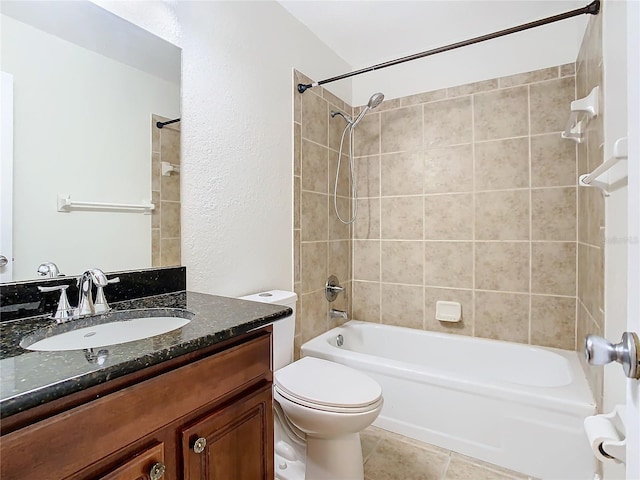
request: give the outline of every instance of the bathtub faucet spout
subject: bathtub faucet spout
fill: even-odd
[[[330,314],[330,318],[340,318],[346,320],[348,320],[348,313],[344,311],[331,308],[329,312]]]

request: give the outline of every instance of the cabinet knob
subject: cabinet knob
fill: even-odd
[[[198,454],[202,453],[205,449],[207,443],[206,438],[200,437],[195,440],[195,441],[193,445],[193,451]]]
[[[157,462],[151,468],[149,474],[150,480],[158,480],[163,477],[164,474],[166,469],[165,465],[163,463]]]

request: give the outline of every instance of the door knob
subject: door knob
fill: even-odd
[[[592,365],[604,365],[614,361],[618,362],[622,365],[625,375],[629,378],[640,379],[640,342],[638,336],[633,332],[625,332],[622,336],[621,342],[617,344],[613,344],[604,338],[594,335],[587,335],[585,339],[585,357],[588,363]]]
[[[150,470],[149,475],[150,480],[158,480],[163,477],[164,474],[166,470],[165,464],[158,462],[153,465]]]
[[[0,255],[0,267],[3,267],[7,265],[8,264],[8,260],[6,256],[2,255]]]
[[[201,437],[196,439],[192,447],[194,452],[198,454],[202,453],[205,449],[207,443],[206,438]]]

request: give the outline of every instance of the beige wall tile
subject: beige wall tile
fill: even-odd
[[[401,106],[406,106],[413,105],[435,101],[445,99],[447,95],[446,88],[438,90],[416,94],[401,98]]]
[[[158,121],[163,122],[169,119],[153,114],[152,115],[151,131],[152,139],[152,153],[160,153],[160,139],[161,129],[157,128],[156,124]]]
[[[572,296],[576,296],[576,242],[532,242],[532,268],[531,289],[532,293]]]
[[[381,199],[381,238],[386,239],[409,240],[421,240],[423,235],[423,200],[421,196],[415,197],[390,197]]]
[[[424,164],[422,152],[402,152],[404,153],[385,154],[380,157],[381,173],[381,196],[388,196],[422,194],[423,190]]]
[[[370,240],[353,240],[353,261],[354,267],[353,276],[354,280],[380,281],[380,241]]]
[[[424,146],[428,148],[468,143],[472,142],[472,123],[471,96],[445,100],[424,104]]]
[[[388,284],[381,284],[381,323],[412,328],[422,329],[423,325],[423,313],[424,309],[423,296],[423,286],[417,286],[398,285]]]
[[[509,87],[558,78],[559,71],[559,67],[555,66],[547,68],[518,74],[500,78],[500,87],[502,88]]]
[[[531,191],[532,213],[531,223],[532,227],[532,240],[576,241],[576,187],[537,189]]]
[[[160,138],[160,160],[174,164],[180,164],[180,132],[167,127],[161,129]]]
[[[338,97],[322,86],[322,94],[323,98],[327,100],[332,106],[344,111],[348,107],[343,100]]]
[[[353,318],[357,320],[380,323],[380,283],[376,282],[365,282],[353,281]]]
[[[476,194],[475,219],[475,234],[476,240],[529,240],[529,190],[524,190],[512,191],[486,192]]]
[[[294,176],[301,176],[301,142],[302,144],[301,135],[301,125],[298,123],[294,123]]]
[[[327,242],[315,242],[307,243],[303,242],[301,245],[301,270],[302,292],[307,293],[324,288],[328,274],[328,246]]]
[[[497,89],[498,87],[498,78],[482,81],[461,85],[454,87],[447,88],[447,97],[451,98],[466,95]]]
[[[528,87],[524,86],[498,90],[474,95],[474,122],[475,140],[489,140],[527,135],[529,131],[528,122]]]
[[[423,278],[424,248],[422,241],[383,241],[381,244],[381,281],[388,283],[397,283],[422,285]]]
[[[156,267],[161,266],[161,262],[160,249],[161,248],[160,241],[160,230],[155,227],[152,231],[152,267]]]
[[[302,161],[302,189],[322,193],[328,193],[328,148],[318,145],[307,140],[302,140],[301,163]]]
[[[394,99],[384,100],[377,108],[381,111],[382,111],[399,108],[401,105],[401,98],[398,98]]]
[[[589,201],[589,193],[591,189],[587,188],[578,188],[577,191],[578,199],[577,206],[578,210],[577,219],[578,242],[589,243],[589,235],[590,229],[589,225],[590,215],[588,203]]]
[[[380,239],[380,199],[361,199],[358,200],[358,206],[357,219],[353,225],[353,233],[354,239]]]
[[[388,153],[419,149],[422,147],[422,106],[411,106],[388,111],[381,113],[381,153]]]
[[[322,145],[328,145],[328,102],[315,94],[308,95],[309,91],[302,95],[301,108],[302,115],[301,118],[301,132],[302,138],[307,139]]]
[[[161,171],[160,158],[160,154],[156,152],[152,154],[151,173],[152,191],[160,191],[161,186]]]
[[[328,202],[329,196],[327,195],[303,191],[301,194],[301,229],[302,241],[319,241],[328,239]]]
[[[332,241],[328,243],[328,264],[327,277],[331,275],[336,275],[341,282],[341,284],[344,284],[352,279],[351,270],[351,244],[350,240],[343,240],[339,241]],[[341,297],[345,297],[345,295],[340,295]]]
[[[161,199],[164,200],[179,202],[180,200],[180,178],[179,174],[173,173],[168,176],[161,176]]]
[[[348,155],[343,154],[341,158],[339,172],[337,191],[337,195],[345,197],[351,197],[350,168],[350,163]],[[338,170],[338,156],[337,152],[329,150],[329,164],[328,187],[328,191],[330,195],[333,195],[336,185],[335,186],[336,173]]]
[[[559,132],[564,129],[567,119],[567,112],[570,106],[571,101],[575,100],[575,81],[574,77],[565,77],[565,78],[532,84],[530,88],[531,132],[533,134],[555,132]]]
[[[346,121],[341,116],[337,115],[333,117],[329,116],[328,120],[329,136],[328,147],[333,150],[339,151],[342,135],[347,125]],[[343,142],[343,153],[348,152],[349,150],[349,133],[348,130],[345,134]],[[333,105],[329,105],[329,115],[333,111],[342,113],[346,115],[350,115],[342,109],[338,108]]]
[[[360,156],[375,155],[380,153],[380,114],[369,112],[360,122],[354,132],[354,151],[356,156]],[[345,147],[348,145],[346,137],[345,139]]]
[[[340,221],[335,211],[335,206],[337,205],[340,216],[345,222],[347,222],[352,219],[352,202],[349,198],[337,197],[334,205],[334,199],[331,194],[329,197],[329,240],[348,240],[351,236],[351,229],[349,224],[346,224]]]
[[[152,217],[151,222],[152,224],[152,228],[160,228],[160,222],[161,210],[162,206],[160,200],[160,191],[152,191],[151,194],[152,198],[152,202],[155,207],[152,213]]]
[[[372,197],[380,197],[380,156],[373,156],[371,157],[355,158],[356,183],[358,195],[359,198]]]
[[[180,238],[180,203],[178,202],[161,201],[161,217],[160,222],[161,238]]]
[[[477,143],[475,147],[475,190],[493,190],[529,187],[529,141],[527,137]]]
[[[425,323],[424,328],[427,330],[449,333],[467,335],[471,336],[473,333],[473,290],[462,290],[425,287],[424,293],[425,299]],[[457,302],[461,304],[462,318],[461,322],[443,322],[436,320],[436,301],[444,301]]]
[[[475,336],[522,343],[528,343],[529,313],[529,295],[524,294],[499,293],[476,291],[475,296]]]
[[[371,454],[364,468],[365,477],[375,480],[395,480],[399,479],[410,480],[439,480],[443,475],[448,458],[446,454],[437,452],[397,440],[389,438],[383,438],[378,444],[375,451]]]
[[[179,266],[181,263],[181,246],[179,238],[168,238],[170,239],[163,238],[161,241],[161,266]]]
[[[535,136],[531,137],[531,179],[532,187],[570,186],[575,185],[577,180],[576,163],[576,147],[574,142],[562,138],[556,134],[549,134],[547,135]]]
[[[568,76],[575,75],[575,63],[568,63],[570,64],[565,64],[560,66],[560,76],[563,77]]]
[[[531,342],[532,344],[564,349],[574,350],[576,342],[575,334],[576,328],[576,297],[570,298],[532,295],[531,300]]]
[[[294,283],[301,282],[300,270],[301,256],[301,249],[300,230],[295,228],[294,233]]]
[[[459,288],[473,288],[473,246],[472,242],[425,242],[424,284],[428,286],[433,286]]]
[[[589,217],[587,237],[587,243],[596,246],[603,247],[604,245],[603,231],[601,230],[605,225],[605,217],[604,196],[596,189],[585,189],[588,213]]]
[[[303,343],[321,334],[328,330],[327,311],[328,313],[328,303],[325,298],[323,289],[314,292],[302,294],[300,303],[301,317],[301,342]]]
[[[475,288],[483,290],[493,290],[517,292],[529,292],[529,255],[529,242],[476,242],[475,261]]]
[[[301,178],[298,176],[294,176],[294,203],[293,207],[294,225],[294,229],[300,229],[300,219],[301,197]]]
[[[473,195],[469,193],[466,194],[428,195],[424,197],[424,240],[473,240]]]
[[[424,193],[446,193],[469,192],[473,191],[473,146],[470,144],[447,147],[430,149],[424,151],[424,170],[425,174],[424,181]]]

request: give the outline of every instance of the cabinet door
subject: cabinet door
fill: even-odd
[[[273,478],[273,427],[272,394],[271,386],[267,385],[256,392],[227,405],[193,424],[182,431],[182,441],[184,473],[184,480],[268,480]]]
[[[98,480],[159,480],[164,478],[164,448],[163,444],[158,444],[146,450],[145,450],[117,468],[105,475],[100,476]]]

